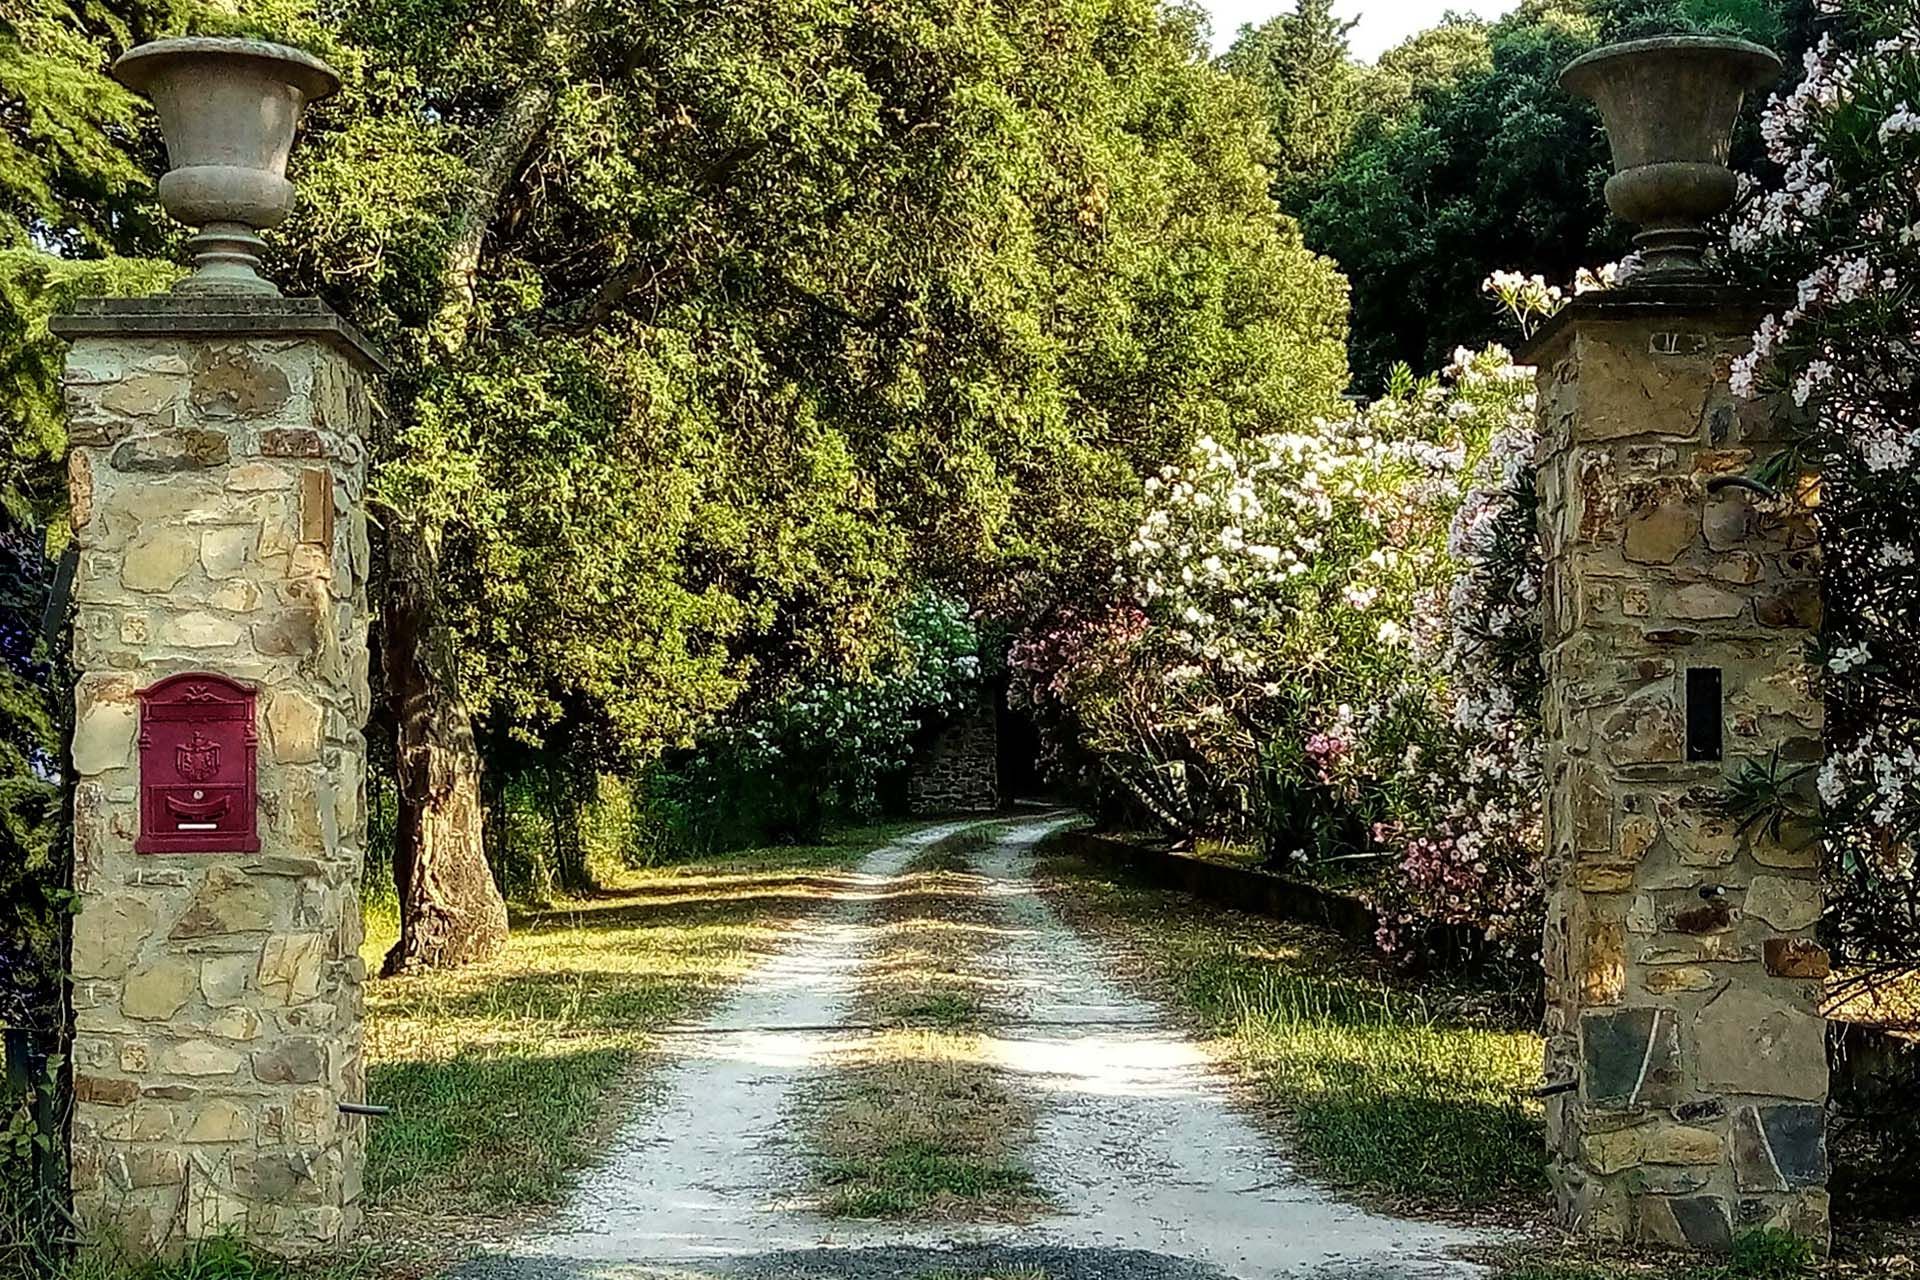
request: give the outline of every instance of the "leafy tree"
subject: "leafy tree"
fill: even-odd
[[[1362,384],[1378,386],[1393,363],[1437,368],[1456,345],[1474,345],[1495,337],[1495,319],[1479,297],[1479,284],[1496,268],[1512,267],[1566,279],[1581,265],[1620,255],[1625,236],[1608,222],[1600,192],[1610,168],[1603,136],[1592,108],[1557,87],[1559,71],[1596,41],[1598,22],[1578,0],[1531,0],[1487,30],[1487,63],[1469,54],[1425,65],[1443,78],[1414,85],[1406,112],[1368,127],[1305,203],[1301,216],[1310,244],[1336,259],[1353,282],[1353,365]],[[1402,67],[1421,66],[1410,50]]]
[[[1379,388],[1395,362],[1422,369],[1443,364],[1458,345],[1474,346],[1496,337],[1494,317],[1476,299],[1479,283],[1498,268],[1562,279],[1627,251],[1629,230],[1608,218],[1601,193],[1611,164],[1596,112],[1558,87],[1559,73],[1570,60],[1599,43],[1663,32],[1734,33],[1775,45],[1792,61],[1805,46],[1812,23],[1811,0],[1703,0],[1526,0],[1513,13],[1490,25],[1454,17],[1388,51],[1364,77],[1364,112],[1350,130],[1351,142],[1319,180],[1296,187],[1287,196],[1289,210],[1300,217],[1310,246],[1333,257],[1353,282],[1352,363],[1363,387]],[[1758,141],[1749,122],[1735,152],[1752,154]]]
[[[1402,119],[1417,103],[1419,95],[1492,70],[1490,23],[1448,13],[1439,25],[1412,35],[1380,56],[1365,81],[1366,125],[1377,129]]]
[[[62,840],[65,675],[41,642],[40,625],[54,578],[51,557],[65,541],[64,430],[57,387],[62,348],[45,327],[51,312],[85,292],[144,292],[165,282],[171,269],[137,256],[165,242],[146,210],[148,151],[132,97],[104,74],[111,54],[164,18],[159,5],[54,3],[25,6],[0,3],[0,893],[6,923],[0,930],[0,1022],[58,1030],[59,914],[65,880]]]
[[[871,669],[857,677],[842,676],[798,683],[741,710],[689,750],[671,753],[648,777],[656,820],[682,848],[725,848],[774,838],[815,839],[829,818],[878,813],[884,784],[907,767],[914,735],[980,695],[987,668],[980,631],[957,602],[924,592],[905,603],[888,622],[887,649]]]
[[[863,678],[887,652],[885,621],[917,582],[936,580],[1003,611],[1019,612],[1058,576],[1104,572],[1138,505],[1137,477],[1206,429],[1222,436],[1319,412],[1344,382],[1342,284],[1275,211],[1265,185],[1269,141],[1252,95],[1203,61],[1192,16],[1146,0],[1082,0],[1065,6],[911,5],[857,12],[816,0],[770,0],[706,10],[579,0],[556,8],[355,0],[303,25],[272,9],[242,16],[321,49],[347,74],[348,91],[316,111],[299,159],[304,205],[278,238],[280,270],[296,288],[325,295],[386,345],[401,369],[374,487],[386,543],[381,652],[401,787],[395,870],[407,927],[389,968],[485,955],[504,924],[483,865],[481,743],[501,767],[535,767],[558,744],[577,759],[633,765],[694,736],[742,699],[766,706],[813,682]]]
[[[1356,20],[1341,20],[1332,13],[1332,0],[1296,0],[1293,11],[1281,13],[1260,26],[1246,25],[1220,61],[1223,67],[1253,84],[1261,91],[1275,143],[1274,186],[1283,205],[1303,186],[1325,176],[1335,164],[1367,110],[1364,102],[1373,79],[1349,57],[1348,39]]]

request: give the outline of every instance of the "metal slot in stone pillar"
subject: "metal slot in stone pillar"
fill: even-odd
[[[1718,289],[1649,286],[1585,295],[1554,320],[1525,355],[1538,366],[1543,443],[1539,477],[1545,561],[1549,1079],[1578,1081],[1547,1104],[1551,1173],[1564,1222],[1595,1238],[1721,1250],[1750,1228],[1775,1227],[1826,1240],[1825,1025],[1818,1008],[1827,959],[1811,936],[1821,912],[1818,846],[1808,830],[1740,828],[1724,809],[1728,773],[1747,761],[1817,761],[1823,712],[1804,649],[1818,618],[1818,555],[1811,525],[1786,504],[1710,480],[1748,470],[1785,446],[1785,405],[1734,400],[1725,379],[1760,314],[1752,298]]]
[[[1718,667],[1689,667],[1686,672],[1686,759],[1693,762],[1721,760],[1723,752],[1723,698],[1722,673]]]

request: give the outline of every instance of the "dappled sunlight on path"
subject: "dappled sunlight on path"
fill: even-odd
[[[1116,987],[1098,954],[1050,911],[1029,879],[1032,847],[1062,821],[1033,819],[999,825],[963,871],[941,872],[941,895],[974,904],[954,919],[906,871],[915,858],[968,823],[930,827],[881,848],[823,890],[824,908],[788,931],[782,943],[708,1019],[660,1034],[647,1099],[550,1228],[463,1272],[467,1276],[921,1275],[921,1270],[878,1271],[884,1258],[1038,1256],[1048,1277],[1371,1277],[1427,1280],[1476,1274],[1445,1251],[1477,1239],[1452,1229],[1379,1216],[1343,1203],[1305,1181],[1231,1103],[1230,1092],[1202,1047],[1147,1002]],[[887,925],[877,907],[926,895],[904,918],[913,930],[966,932],[984,959],[952,980],[993,994],[997,1011],[974,1041],[980,1060],[1035,1103],[1038,1118],[1025,1157],[1047,1206],[1037,1221],[871,1222],[821,1216],[802,1196],[811,1172],[794,1112],[828,1085],[832,1065],[887,1034],[852,1017],[861,981],[882,971]],[[838,1270],[838,1258],[865,1260]]]

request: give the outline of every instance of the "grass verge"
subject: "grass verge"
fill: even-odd
[[[1344,1186],[1439,1211],[1524,1204],[1531,1214],[1545,1190],[1541,1109],[1525,1095],[1539,1084],[1540,1038],[1462,1011],[1466,1003],[1403,989],[1386,980],[1371,959],[1322,931],[1206,906],[1055,850],[1042,861],[1044,884],[1054,905],[1072,923],[1121,951],[1123,962],[1199,1021],[1263,1097],[1284,1109],[1295,1144],[1322,1176]]]
[[[1885,1239],[1868,1240],[1844,1231],[1836,1234],[1836,1257],[1821,1262],[1808,1243],[1780,1231],[1758,1230],[1736,1238],[1731,1256],[1720,1261],[1664,1254],[1615,1255],[1564,1248],[1519,1247],[1490,1259],[1496,1280],[1815,1280],[1914,1280],[1920,1269],[1910,1249]]]
[[[573,1170],[589,1160],[632,1092],[624,1087],[659,1028],[694,1015],[749,968],[788,923],[843,885],[842,872],[901,828],[854,829],[815,846],[760,850],[706,862],[629,872],[604,893],[518,917],[504,957],[482,967],[369,982],[367,1050],[370,1100],[394,1107],[393,1116],[371,1121],[366,1189],[385,1233],[428,1213],[439,1219],[498,1215],[556,1200]],[[372,920],[363,954],[373,969],[394,936],[391,921]]]
[[[821,1103],[803,1119],[814,1150],[822,1208],[830,1214],[861,1218],[1016,1216],[1038,1203],[1030,1172],[1016,1155],[1033,1127],[1033,1109],[986,1058],[980,1038],[996,1014],[989,959],[998,932],[968,868],[968,853],[988,837],[976,829],[936,843],[910,863],[877,908],[878,947],[868,961],[854,1007],[855,1021],[879,1023],[885,1029],[840,1057]]]

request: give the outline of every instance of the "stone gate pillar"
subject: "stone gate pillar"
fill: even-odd
[[[357,1224],[366,1121],[341,1110],[363,1100],[359,878],[363,856],[369,545],[362,502],[379,359],[353,330],[315,300],[286,299],[258,273],[259,228],[275,225],[293,205],[284,169],[302,107],[339,87],[333,71],[303,51],[255,41],[190,38],[141,45],[115,63],[115,76],[155,100],[172,167],[158,186],[167,211],[201,229],[190,242],[198,268],[164,298],[94,301],[52,322],[72,344],[65,366],[75,605],[74,856],[72,1193],[82,1225],[140,1252],[168,1251],[184,1240],[231,1232],[276,1253],[298,1254],[341,1244]]]
[[[340,1243],[355,1226],[366,1120],[342,1114],[339,1103],[363,1101],[359,879],[363,855],[368,539],[362,504],[375,356],[349,328],[317,302],[273,297],[196,298],[104,301],[57,319],[55,329],[74,343],[66,361],[76,612],[75,842],[73,1194],[81,1219],[145,1252],[226,1230],[289,1254]],[[257,850],[217,846],[205,852],[140,851],[156,822],[194,827],[141,812],[142,790],[223,762],[186,746],[180,759],[143,749],[141,692],[180,672],[224,676],[252,693]]]
[[[1761,310],[1749,296],[1701,285],[1646,285],[1580,296],[1537,336],[1523,357],[1539,367],[1546,663],[1547,1082],[1571,1087],[1547,1102],[1551,1174],[1564,1222],[1595,1238],[1724,1250],[1742,1231],[1772,1225],[1826,1241],[1825,1024],[1817,1009],[1828,960],[1812,936],[1821,908],[1817,844],[1806,830],[1741,830],[1723,811],[1727,779],[1742,762],[1778,758],[1784,770],[1819,760],[1822,710],[1804,648],[1819,619],[1818,551],[1811,528],[1746,487],[1741,477],[1784,444],[1786,404],[1736,401],[1727,387],[1730,360],[1745,350]]]

